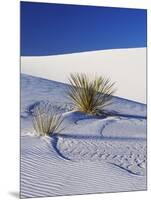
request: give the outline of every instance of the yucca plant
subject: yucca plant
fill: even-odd
[[[33,110],[33,117],[32,121],[34,130],[35,130],[37,135],[42,136],[51,136],[55,133],[59,133],[63,128],[61,128],[61,125],[63,121],[62,115],[60,114],[48,103],[41,102],[41,103],[36,106],[35,107]]]
[[[68,89],[67,92],[68,97],[72,100],[73,104],[74,104],[75,110],[86,113],[94,115],[100,115],[102,111],[103,113],[104,108],[112,103],[112,96],[116,90],[113,88],[115,83],[113,83],[107,78],[100,76],[99,77],[95,76],[94,78],[91,78],[87,75],[83,73],[79,74],[80,73],[76,73],[74,74],[70,74],[69,81],[70,84]]]

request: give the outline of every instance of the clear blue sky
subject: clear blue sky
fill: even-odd
[[[142,47],[146,47],[147,43],[146,32],[146,22],[147,14],[146,10],[140,9],[127,9],[119,8],[101,7],[89,6],[67,5],[59,4],[41,3],[25,2],[21,2],[21,55],[28,56],[51,55],[70,53],[77,52],[99,50],[106,49],[125,48]]]

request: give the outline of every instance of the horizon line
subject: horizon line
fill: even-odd
[[[67,53],[53,54],[39,55],[21,55],[20,53],[20,57],[42,57],[55,56],[59,56],[75,54],[85,53],[94,52],[105,51],[120,50],[136,49],[147,49],[147,46],[142,46],[144,47],[135,47],[121,48],[117,48],[105,49],[91,50],[83,51],[79,51]]]

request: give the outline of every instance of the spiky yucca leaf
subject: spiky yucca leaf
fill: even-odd
[[[39,136],[46,136],[44,135],[50,136],[54,134],[54,133],[58,133],[64,128],[61,128],[61,125],[63,121],[62,116],[61,114],[57,113],[55,109],[53,109],[49,103],[46,103],[42,102],[34,108],[33,113],[33,117],[32,121],[34,129]]]
[[[69,79],[70,85],[67,92],[68,97],[73,101],[74,105],[76,110],[87,113],[96,115],[100,114],[103,109],[107,106],[111,104],[111,102],[112,96],[115,91],[113,88],[115,83],[113,83],[108,79],[101,76],[99,77],[95,76],[94,79],[90,79],[86,74],[82,74],[76,73],[74,74],[70,74],[70,78]]]

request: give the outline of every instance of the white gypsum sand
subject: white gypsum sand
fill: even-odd
[[[146,48],[130,48],[128,49],[121,49],[105,50],[84,52],[78,53],[59,55],[47,56],[21,57],[21,72],[27,74],[48,79],[50,80],[54,80],[62,82],[67,83],[67,78],[71,72],[82,72],[90,74],[95,73],[93,74],[102,75],[108,77],[110,77],[113,82],[116,82],[116,88],[118,89],[116,93],[117,96],[139,102],[146,103]]]
[[[108,107],[107,111],[114,114],[110,116],[97,117],[89,116],[73,110],[72,102],[66,98],[65,91],[69,85],[62,83],[22,74],[21,77],[21,197],[38,197],[62,195],[85,194],[92,193],[113,192],[146,190],[146,105],[117,97],[113,97],[113,104]],[[52,138],[46,137],[37,137],[33,135],[32,120],[32,116],[33,108],[42,100],[47,101],[63,115],[65,129],[59,134]]]

